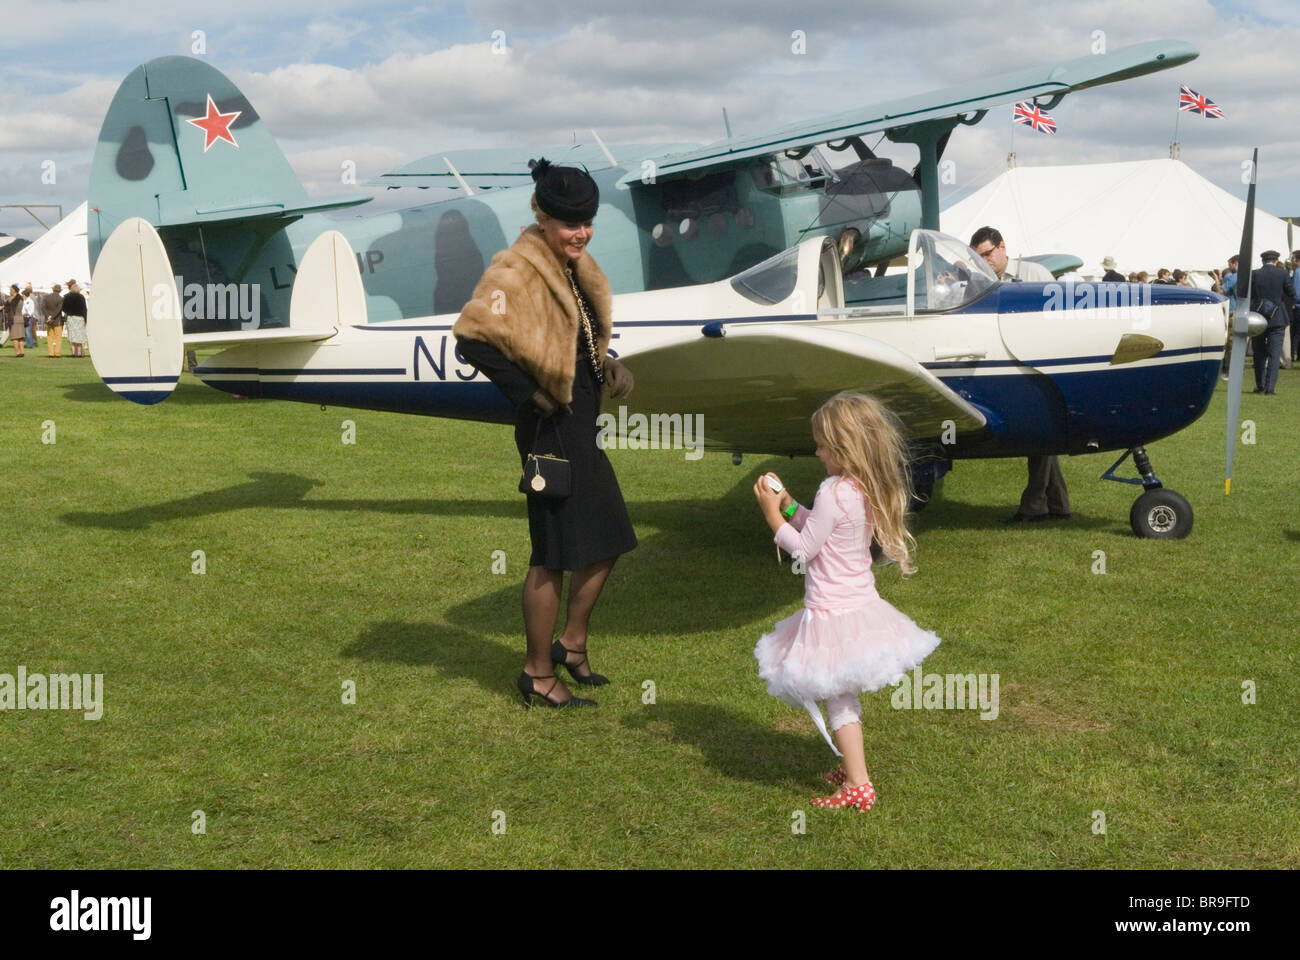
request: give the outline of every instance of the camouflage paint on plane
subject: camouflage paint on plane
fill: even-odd
[[[501,187],[376,215],[341,218],[321,212],[362,203],[366,198],[310,199],[254,108],[230,80],[205,62],[183,57],[163,57],[136,68],[121,85],[106,115],[92,165],[89,240],[92,265],[111,230],[129,216],[143,216],[158,228],[178,276],[183,302],[188,285],[257,285],[261,327],[286,325],[296,264],[312,240],[327,228],[341,231],[357,253],[372,322],[456,312],[463,305],[490,259],[532,221],[530,185]],[[888,192],[866,190],[858,197],[827,197],[827,187],[836,181],[820,152],[798,160],[753,158],[703,175],[620,184],[642,161],[593,169],[602,200],[590,249],[619,293],[711,282],[731,276],[808,236],[856,226],[878,255],[891,256],[919,219],[915,181],[884,160],[876,161],[877,176],[892,171]],[[238,329],[239,320],[202,298],[187,310],[186,332]],[[215,114],[218,133],[228,133],[234,144],[195,123]]]

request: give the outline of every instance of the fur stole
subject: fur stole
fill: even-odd
[[[455,336],[484,341],[496,347],[511,361],[533,377],[553,398],[562,403],[571,402],[580,321],[577,303],[565,271],[534,224],[524,231],[512,247],[497,253],[477,284],[471,297],[452,328]],[[586,250],[576,264],[576,279],[593,306],[598,359],[603,368],[612,327],[611,315],[612,301],[608,279]]]

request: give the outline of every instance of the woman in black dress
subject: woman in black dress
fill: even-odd
[[[534,696],[555,707],[594,705],[594,701],[573,696],[555,674],[554,667],[563,664],[576,682],[595,687],[609,681],[592,671],[586,657],[590,614],[618,556],[634,548],[637,542],[611,464],[596,442],[602,386],[608,386],[613,399],[628,395],[633,386],[631,374],[607,352],[611,328],[609,283],[586,250],[599,200],[597,185],[583,169],[554,166],[541,159],[533,169],[535,226],[526,229],[511,248],[496,254],[453,329],[461,355],[492,380],[516,408],[515,439],[522,467],[529,453],[556,453],[571,463],[571,494],[559,500],[528,491],[527,498],[532,553],[522,595],[528,650],[524,671],[516,682],[527,706]],[[571,571],[565,628],[559,640],[554,639],[565,571]]]

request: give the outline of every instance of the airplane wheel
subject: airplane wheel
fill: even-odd
[[[1172,490],[1159,488],[1145,491],[1134,503],[1130,512],[1130,524],[1134,533],[1140,537],[1162,539],[1182,539],[1190,533],[1193,525],[1193,513],[1190,503],[1180,494]]]

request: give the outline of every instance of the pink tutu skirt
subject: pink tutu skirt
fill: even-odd
[[[912,620],[878,595],[863,606],[848,610],[803,609],[777,623],[772,632],[762,635],[754,650],[759,666],[759,676],[767,682],[767,692],[795,706],[807,707],[810,702],[821,701],[845,694],[876,690],[899,680],[938,646],[941,639],[932,631],[923,630]]]

